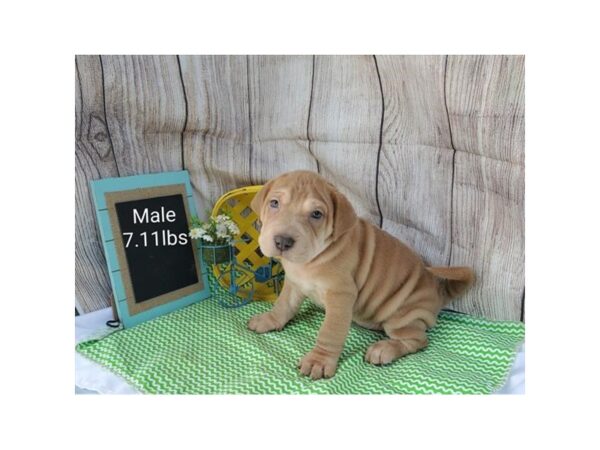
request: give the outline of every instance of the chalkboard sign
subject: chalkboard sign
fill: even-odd
[[[189,237],[189,218],[196,213],[187,171],[183,171],[92,181],[92,188],[109,270],[118,317],[125,328],[203,299],[209,295],[196,242]]]

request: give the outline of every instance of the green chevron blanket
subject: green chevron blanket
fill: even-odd
[[[101,339],[83,342],[76,346],[80,353],[112,370],[144,393],[167,394],[471,394],[493,393],[503,385],[510,370],[518,347],[524,338],[524,325],[519,322],[496,322],[451,312],[441,312],[437,326],[428,332],[431,345],[418,353],[404,357],[387,366],[377,367],[364,362],[363,358],[368,345],[382,338],[383,334],[353,325],[339,362],[337,373],[333,378],[314,381],[301,375],[296,367],[298,360],[312,348],[324,316],[322,311],[306,301],[299,314],[283,331],[258,335],[246,329],[246,322],[251,316],[268,310],[272,306],[263,302],[254,302],[244,307],[229,309],[221,307],[214,296],[202,302],[126,330],[121,330]],[[214,295],[229,296],[226,292],[217,288]]]

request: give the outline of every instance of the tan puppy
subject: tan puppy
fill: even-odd
[[[306,171],[297,171],[284,174],[268,182],[257,194],[250,205],[259,216],[262,224],[259,242],[262,252],[267,256],[281,259],[285,272],[285,284],[271,311],[251,318],[248,324],[249,329],[259,333],[282,329],[297,313],[306,296],[325,309],[325,317],[314,348],[299,361],[300,372],[314,379],[333,376],[352,321],[364,327],[384,331],[388,338],[371,345],[364,358],[372,364],[387,364],[404,355],[416,352],[427,345],[426,329],[435,325],[437,316],[447,299],[460,294],[472,284],[474,277],[472,269],[461,267],[426,267],[420,257],[403,243],[365,220],[358,218],[348,199],[318,174]]]

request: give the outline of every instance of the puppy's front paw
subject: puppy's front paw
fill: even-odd
[[[302,374],[310,377],[315,380],[325,377],[326,378],[330,378],[335,374],[337,366],[339,355],[335,355],[322,349],[316,347],[305,355],[300,361],[298,365]]]
[[[365,356],[365,361],[375,365],[385,365],[390,363],[407,353],[405,347],[401,341],[396,341],[388,339],[384,339],[373,344],[367,349]]]
[[[257,333],[263,333],[275,330],[281,330],[283,327],[276,321],[271,312],[264,313],[254,316],[249,320],[248,324],[248,328],[253,331]]]

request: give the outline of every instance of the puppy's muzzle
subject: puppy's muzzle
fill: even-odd
[[[277,249],[283,252],[292,248],[295,242],[295,241],[292,237],[284,235],[278,235],[274,236],[274,242]]]

